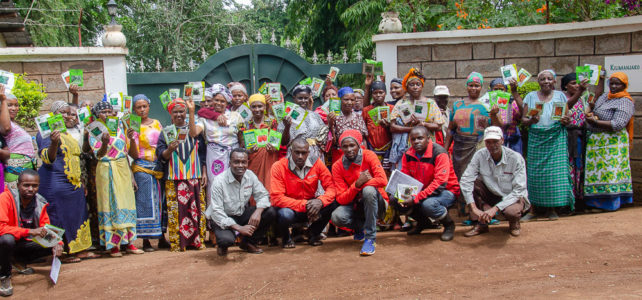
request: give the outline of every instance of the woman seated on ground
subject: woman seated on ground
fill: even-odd
[[[627,90],[629,84],[627,74],[620,72],[616,72],[609,77],[609,93],[601,95],[595,102],[591,103],[592,111],[586,115],[586,122],[588,126],[588,136],[586,154],[587,159],[584,183],[584,189],[586,205],[604,211],[613,211],[618,209],[621,204],[632,203],[632,187],[630,163],[630,148],[633,137],[633,115],[635,110],[632,98]]]
[[[167,229],[170,246],[170,251],[184,251],[189,247],[200,250],[205,248],[204,243],[206,228],[206,219],[204,215],[206,204],[206,186],[207,180],[199,154],[199,148],[203,146],[199,143],[197,138],[188,135],[183,143],[176,140],[168,144],[163,134],[158,140],[157,155],[166,165],[165,192],[168,214],[168,225]],[[179,130],[189,129],[186,119],[187,103],[180,98],[176,98],[167,107],[173,125]],[[193,102],[190,102],[190,111],[194,109]]]
[[[332,163],[341,158],[342,154],[339,143],[339,138],[343,133],[345,131],[350,129],[359,131],[365,140],[368,135],[368,131],[362,115],[353,112],[354,103],[356,98],[353,90],[349,87],[344,87],[339,90],[339,96],[341,100],[341,114],[337,115],[333,112],[328,113],[328,125],[333,138],[333,144],[331,153],[332,157]]]
[[[569,206],[572,211],[574,208],[574,199],[569,167],[567,140],[567,130],[562,126],[568,124],[569,117],[565,116],[559,121],[552,119],[553,113],[553,107],[555,103],[561,103],[569,107],[573,107],[581,92],[585,88],[585,84],[577,91],[575,96],[568,100],[563,92],[554,90],[556,76],[553,70],[545,70],[538,73],[537,80],[541,90],[531,92],[525,96],[522,117],[522,123],[529,128],[528,134],[527,163],[528,185],[529,199],[532,204],[531,211],[520,220],[525,222],[537,219],[536,208],[545,208],[548,220],[555,220],[559,218],[554,208]],[[539,114],[531,113],[531,109],[542,108]]]

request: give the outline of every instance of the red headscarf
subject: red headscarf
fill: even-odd
[[[186,102],[180,98],[176,98],[169,103],[167,107],[168,112],[171,113],[174,107],[177,105],[184,106],[182,107],[186,108]]]

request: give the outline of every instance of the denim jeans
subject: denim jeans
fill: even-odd
[[[295,223],[304,222],[308,222],[307,213],[303,212],[296,212],[289,208],[279,208],[277,215],[277,227],[278,233],[282,238],[284,242],[290,239],[290,232],[289,228]],[[321,209],[319,213],[320,215],[319,219],[309,225],[309,234],[312,236],[318,236],[329,222],[331,214],[338,205],[335,201]]]
[[[340,227],[345,227],[350,228],[358,232],[365,230],[365,238],[370,239],[376,239],[376,222],[378,217],[382,217],[385,212],[385,201],[377,189],[371,186],[367,186],[362,191],[356,200],[360,199],[360,201],[354,201],[353,204],[339,206],[332,214],[332,221],[335,226]]]

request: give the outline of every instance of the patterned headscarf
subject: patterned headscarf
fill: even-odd
[[[504,82],[502,78],[495,78],[497,79],[493,79],[490,83],[490,87],[491,91],[497,84],[500,84],[504,86],[504,89],[507,89],[506,84],[505,86]]]
[[[471,72],[467,78],[466,85],[467,87],[470,82],[476,82],[480,84],[481,86],[483,83],[483,77],[480,73],[476,72]]]
[[[338,90],[338,97],[342,99],[345,95],[354,93],[354,90],[350,87],[342,87],[342,88]]]
[[[404,77],[402,81],[402,88],[407,91],[407,86],[410,81],[415,80],[419,80],[421,83],[423,87],[425,80],[425,79],[424,75],[418,70],[414,68],[411,68],[407,74]]]
[[[146,101],[149,104],[147,105],[151,104],[151,100],[145,95],[143,94],[138,94],[134,96],[132,100],[132,102],[134,105],[137,101],[142,100]]]
[[[212,98],[219,94],[223,95],[227,102],[231,104],[232,98],[232,96],[229,90],[223,85],[218,83],[213,85],[213,86],[209,88],[211,95]]]
[[[176,98],[170,102],[167,106],[167,110],[171,113],[172,111],[177,105],[182,106],[186,108],[186,102],[181,98]]]
[[[64,101],[58,100],[59,101],[54,101],[51,105],[51,109],[50,107],[51,112],[55,114],[60,110],[64,108],[69,107],[69,105],[68,103]]]
[[[98,117],[98,114],[105,110],[111,110],[112,108],[111,104],[106,101],[101,101],[97,103],[96,103],[92,109],[92,114],[97,117]]]
[[[294,96],[295,96],[300,93],[303,92],[310,94],[312,93],[310,86],[306,85],[298,85],[293,89],[292,94]]]
[[[361,95],[361,96],[365,96],[365,94],[364,90],[360,89],[354,89],[354,93],[357,93]]]

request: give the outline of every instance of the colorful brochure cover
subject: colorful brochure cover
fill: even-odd
[[[79,124],[83,125],[83,126],[89,123],[91,115],[91,113],[88,107],[86,105],[85,107],[78,109],[77,114],[79,122]]]
[[[50,125],[49,124],[48,119],[53,116],[53,113],[49,113],[47,114],[38,116],[34,118],[35,123],[38,128],[40,134],[42,138],[48,138],[51,133]]]
[[[256,139],[257,146],[260,147],[264,147],[268,144],[269,129],[265,128],[263,129],[255,129],[254,131]]]
[[[334,112],[335,115],[341,115],[341,102],[340,98],[336,97],[331,97],[333,98],[330,98],[328,102],[329,102],[328,108],[329,112]]]
[[[110,116],[106,118],[105,126],[106,126],[110,136],[116,136],[117,134],[118,129],[119,121],[118,117]]]
[[[323,88],[325,82],[321,79],[316,77],[312,79],[312,87],[311,85],[312,92],[312,96],[315,97],[319,97]]]
[[[72,85],[74,84],[78,86],[83,86],[84,82],[83,74],[83,70],[81,69],[70,69],[69,72],[69,84]]]
[[[561,120],[561,118],[565,116],[567,108],[567,104],[564,102],[555,102],[551,104],[553,105],[553,107],[552,111],[551,120],[555,120],[557,121]]]
[[[49,127],[52,132],[57,130],[61,133],[63,133],[67,131],[66,125],[65,124],[64,117],[60,114],[56,114],[52,116],[47,120]]]
[[[340,69],[336,67],[331,67],[329,73],[328,72],[328,77],[329,77],[331,81],[335,81],[337,76],[338,76]]]
[[[196,102],[200,102],[204,99],[205,83],[202,81],[198,82],[191,82],[187,83],[192,87],[192,100]],[[174,99],[176,98],[171,98]]]
[[[514,80],[519,82],[519,80],[517,68],[515,64],[509,64],[511,65],[506,65],[501,67],[500,70],[501,75],[505,85],[509,85],[509,79],[513,77]]]
[[[279,83],[268,83],[267,86],[268,94],[269,94],[272,101],[275,102],[280,102],[281,98],[281,84]]]
[[[257,143],[256,139],[255,130],[254,129],[250,129],[250,130],[243,131],[243,136],[245,147],[246,149],[250,149],[256,145]]]
[[[166,143],[169,144],[172,142],[177,140],[178,138],[178,133],[174,124],[163,127],[162,131],[165,138]]]
[[[270,130],[269,133],[268,139],[268,143],[272,145],[276,150],[280,150],[281,143],[282,137],[282,133],[278,131],[274,130]]]

